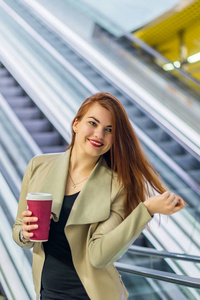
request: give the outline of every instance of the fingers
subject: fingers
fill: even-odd
[[[38,224],[34,224],[28,225],[25,223],[25,225],[24,223],[22,227],[23,231],[27,231],[27,232],[38,228]]]
[[[185,207],[185,203],[183,199],[179,196],[174,193],[169,193],[171,192],[167,191],[162,194],[158,196],[159,202],[156,203],[155,212],[161,213],[166,215],[170,215],[180,210]],[[157,200],[154,198],[152,198],[152,200]]]
[[[24,211],[23,210],[22,215],[23,217],[27,217],[32,215],[32,212],[28,210]]]
[[[165,196],[163,197],[167,198],[172,194],[168,191],[167,191],[163,193],[159,196]]]
[[[38,218],[36,217],[32,217],[32,212],[30,211],[23,211],[22,214],[23,217],[22,224],[23,235],[25,239],[30,239],[34,234],[34,233],[29,231],[38,229],[38,224],[33,224],[33,223],[38,221]]]
[[[179,211],[183,208],[185,207],[185,203],[183,199],[179,196],[174,193],[170,193],[169,191],[166,192],[161,195],[164,195],[167,199],[168,206],[169,210],[168,214],[172,214]]]

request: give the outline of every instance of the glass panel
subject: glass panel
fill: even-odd
[[[157,280],[146,277],[137,276],[127,272],[119,271],[122,276],[125,285],[129,291],[131,300],[140,299],[169,299],[177,300],[175,299],[187,300],[185,299],[195,300],[200,299],[200,281],[199,284],[199,289],[195,288],[191,288],[181,285],[179,285],[159,280]],[[180,274],[192,277],[199,279],[200,275],[200,267],[199,263],[190,262],[173,259],[165,259],[157,257],[141,255],[137,255],[129,250],[118,261],[119,263],[146,268],[154,270],[162,271],[174,274],[176,273],[170,265],[174,267],[173,263],[178,267],[186,265],[187,267],[186,272],[184,272],[184,268],[177,273]],[[189,274],[189,270],[192,270],[191,274]]]
[[[200,290],[198,289],[185,287],[180,285],[175,284],[163,281],[147,278],[136,276],[132,274],[123,272],[119,272],[126,287],[129,293],[129,300],[147,300],[145,299],[152,300],[175,300],[179,299],[184,300],[200,300]]]

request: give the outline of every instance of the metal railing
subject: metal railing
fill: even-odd
[[[122,271],[147,278],[152,278],[157,280],[166,281],[175,284],[181,285],[198,289],[200,289],[200,279],[198,278],[190,277],[183,275],[178,275],[173,273],[156,270],[151,269],[137,266],[133,266],[122,263],[117,262],[113,265],[120,271]]]
[[[187,261],[198,263],[200,263],[200,256],[191,255],[179,253],[168,252],[163,250],[161,251],[156,250],[156,249],[144,247],[132,245],[132,246],[129,247],[128,252],[130,252],[138,255],[154,257],[165,258],[175,259]]]

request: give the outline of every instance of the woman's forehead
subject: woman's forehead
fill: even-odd
[[[105,119],[111,122],[111,115],[110,111],[105,108],[97,103],[94,104],[89,108],[84,117],[88,118],[90,117],[94,117],[98,119],[99,120],[105,120]]]

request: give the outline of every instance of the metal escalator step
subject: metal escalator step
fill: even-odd
[[[112,86],[110,85],[108,86],[104,85],[106,86],[98,87],[100,91],[101,90],[105,92],[109,93],[113,95],[116,93],[116,89]]]
[[[0,84],[0,90],[2,86],[3,87],[8,87],[9,85],[9,87],[14,85],[18,85],[17,84],[14,78],[10,76],[6,76],[2,78],[1,77]]]
[[[200,169],[200,162],[198,162],[195,158],[190,155],[191,154],[186,153],[185,155],[177,155],[173,156],[173,158],[183,169],[188,171],[189,170],[193,170]]]
[[[69,51],[68,49],[63,52],[63,56],[71,63],[74,64],[74,62],[77,63],[78,61],[78,59],[81,60],[79,59],[81,58],[77,58],[77,56],[73,51]],[[84,67],[83,63],[82,66],[83,67]]]
[[[5,98],[8,96],[21,96],[25,95],[25,94],[23,90],[20,86],[14,86],[10,87],[4,87],[0,88],[1,93],[2,93]]]
[[[188,187],[182,187],[181,189],[177,189],[176,192],[179,195],[184,199],[189,206],[189,207],[186,208],[189,209],[187,208],[193,209],[197,209],[198,206],[199,208],[199,195],[198,195]]]
[[[42,117],[42,114],[40,110],[36,107],[26,107],[28,108],[24,107],[26,108],[17,108],[14,110],[16,114],[19,118],[20,119],[23,121],[23,120],[38,119]]]
[[[163,178],[166,185],[167,186],[169,185],[171,189],[173,189],[174,192],[175,190],[178,195],[180,193],[176,191],[183,191],[181,190],[185,189],[185,183],[178,177],[177,176],[177,175],[172,172],[166,172],[166,170],[165,169],[164,173],[159,173],[162,178]]]
[[[43,152],[44,153],[56,153],[65,152],[67,149],[67,145],[59,145],[57,146],[42,146],[41,149]]]
[[[14,109],[14,108],[31,107],[32,103],[33,103],[31,99],[27,96],[23,96],[19,97],[7,97],[7,99],[6,99],[9,105]]]
[[[199,220],[200,218],[200,211],[199,206],[195,205],[197,206],[193,208],[189,207],[187,207],[187,212],[191,214],[194,218],[194,219]]]
[[[131,104],[129,100],[124,96],[122,95],[118,95],[117,98],[121,103],[124,107],[126,109],[128,109],[129,106],[131,106]]]
[[[138,126],[139,127],[143,129],[148,128],[146,129],[151,129],[158,128],[158,126],[150,119],[149,119],[145,116],[137,117],[139,116],[134,116],[132,119],[134,123],[136,123]]]
[[[83,65],[80,69],[82,72],[83,68],[85,72],[84,73],[84,74],[86,78],[91,78],[92,77],[93,79],[94,75],[96,78],[97,74],[94,69],[93,69],[88,66],[86,68],[86,65],[84,69]]]
[[[200,184],[200,169],[195,169],[197,170],[193,170],[189,171],[190,176],[197,182]]]
[[[127,109],[127,114],[130,119],[134,122],[134,117],[141,117],[145,116],[144,113],[135,106],[133,104],[128,108]]]
[[[92,75],[91,78],[90,78],[92,82],[94,82],[99,85],[104,86],[111,86],[103,77],[96,73],[93,77]]]
[[[148,129],[145,131],[148,136],[154,141],[157,143],[159,143],[165,141],[171,141],[171,137],[164,131],[161,128],[157,127],[158,128],[154,128]]]
[[[42,119],[26,120],[23,121],[23,123],[27,130],[31,133],[46,132],[51,130],[52,128],[51,123],[47,120],[49,119],[44,118]]]
[[[80,59],[77,57],[75,57],[75,60],[73,57],[67,58],[69,57],[65,57],[70,61],[71,64],[72,62],[73,66],[77,68],[78,70],[80,66],[85,67],[87,66],[84,60]]]
[[[173,140],[169,141],[165,141],[160,143],[159,146],[169,155],[184,155],[182,154],[186,153],[183,147],[175,141]]]
[[[36,142],[40,147],[47,146],[55,146],[60,144],[61,142],[61,138],[59,134],[55,131],[51,132],[47,132],[37,133],[33,133],[32,136]]]
[[[3,69],[1,66],[0,71],[0,77],[1,79],[6,76],[6,77],[11,75],[9,73],[7,70],[7,68],[6,70],[3,66]]]

